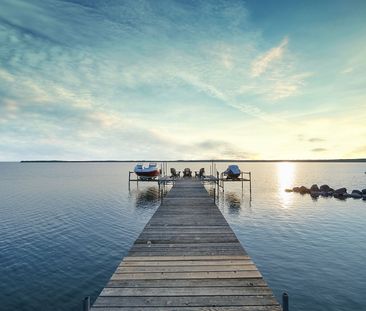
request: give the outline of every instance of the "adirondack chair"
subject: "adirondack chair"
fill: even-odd
[[[183,171],[183,177],[192,177],[192,170],[191,172],[190,168],[185,168]]]
[[[180,173],[182,172],[178,171],[178,173],[175,168],[171,168],[170,170],[171,174],[171,178],[176,178],[180,177]]]

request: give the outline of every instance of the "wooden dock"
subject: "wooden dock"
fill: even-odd
[[[115,311],[119,310],[146,311],[176,311],[211,310],[278,311],[282,309],[256,267],[241,245],[220,211],[199,180],[191,179],[181,179],[176,182],[129,251],[128,256],[124,258],[95,302],[91,310],[98,311]]]

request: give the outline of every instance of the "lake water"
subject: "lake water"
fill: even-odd
[[[104,286],[159,204],[157,187],[153,183],[134,185],[128,190],[128,171],[133,169],[134,163],[0,163],[0,310],[81,310],[83,297],[91,295],[94,300]],[[309,196],[283,192],[286,187],[326,183],[335,188],[345,186],[349,190],[366,188],[366,163],[241,163],[241,170],[252,171],[253,183],[252,201],[250,203],[247,183],[242,194],[240,183],[225,183],[225,193],[220,193],[218,204],[225,217],[279,299],[284,290],[290,294],[290,310],[305,311],[333,311],[366,310],[364,299],[366,290],[366,201],[350,199],[343,201],[332,198],[321,198],[314,200]],[[204,166],[208,172],[210,163],[169,163],[169,167],[197,169]],[[217,164],[218,171],[222,171],[227,164]]]

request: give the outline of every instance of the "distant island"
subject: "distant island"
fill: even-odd
[[[315,159],[308,160],[304,159],[292,160],[250,160],[228,159],[219,159],[221,160],[213,159],[189,160],[23,160],[19,163],[106,163],[113,162],[111,163],[144,162],[217,162],[247,162],[252,163],[259,162],[334,162],[366,162],[366,158],[359,158],[357,159]]]

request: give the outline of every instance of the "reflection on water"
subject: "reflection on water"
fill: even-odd
[[[277,166],[278,196],[280,200],[283,207],[288,207],[292,204],[293,196],[289,193],[285,192],[286,187],[287,188],[292,188],[293,186],[295,175],[295,171],[296,165],[295,163],[285,162],[280,162],[275,166]]]
[[[231,214],[240,214],[241,202],[240,198],[237,193],[233,192],[226,192],[225,195],[225,202],[228,209],[228,213]]]
[[[211,183],[207,188],[206,186],[206,190],[207,190],[209,195],[212,196],[214,195],[214,188],[216,192],[217,190],[215,185],[214,187]]]
[[[136,189],[135,193],[136,195],[136,200],[135,202],[136,208],[148,209],[155,208],[154,205],[159,202],[159,194],[158,187],[154,186],[149,186],[148,188],[142,189]]]

